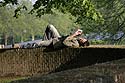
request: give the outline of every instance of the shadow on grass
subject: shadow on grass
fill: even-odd
[[[125,58],[125,49],[115,48],[80,48],[82,49],[76,48],[75,51],[81,51],[77,53],[77,56],[76,56],[71,60],[67,62],[64,64],[62,64],[57,68],[53,71],[50,73],[55,72],[57,72],[69,69],[77,68],[91,65],[98,63],[103,63],[109,61],[116,60],[120,59]]]
[[[67,62],[64,64],[62,64],[57,68],[53,71],[49,73],[53,73],[63,71],[68,69],[72,69],[77,68],[88,66],[99,63],[103,63],[106,62],[120,59],[125,58],[125,49],[115,48],[79,48],[81,49],[77,48],[69,48],[73,51],[76,51],[77,52],[77,56],[76,56],[71,60]],[[33,79],[33,81],[31,77],[30,80],[26,79],[27,80],[21,80],[17,82],[16,81],[14,82],[10,82],[13,83],[25,83],[23,82],[27,83],[30,83],[32,80],[32,83],[34,82],[35,83],[39,83],[37,79]],[[49,52],[49,50],[47,50],[45,51],[48,51]],[[52,51],[54,50],[51,50],[50,51]],[[43,80],[45,79],[40,79]]]

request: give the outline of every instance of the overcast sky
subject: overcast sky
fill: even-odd
[[[32,1],[33,5],[37,0],[30,0],[28,1]],[[0,0],[1,1],[3,0]]]
[[[33,5],[37,0],[29,0],[32,1]]]

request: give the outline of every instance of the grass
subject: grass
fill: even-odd
[[[90,45],[89,48],[125,48],[125,45]]]
[[[5,78],[0,78],[0,83],[9,83],[13,81],[18,80],[26,79],[26,77],[3,77]]]
[[[125,74],[124,75],[125,65],[120,65],[125,63],[125,58],[123,59],[117,60],[104,63],[97,64],[85,67],[78,68],[64,71],[53,73],[46,75],[42,76],[34,77],[24,80],[13,82],[16,83],[114,83],[115,79],[117,79],[117,82],[118,83],[125,83],[125,80],[123,79]],[[122,76],[120,77],[118,79],[117,78],[113,78],[116,76]]]

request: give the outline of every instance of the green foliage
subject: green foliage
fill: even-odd
[[[20,7],[22,6],[18,7],[15,11],[15,13],[14,17],[18,18],[21,14],[21,10],[23,9],[27,10],[27,7],[25,6]]]
[[[70,33],[70,30],[74,29],[74,27],[78,27],[82,29],[85,35],[88,34],[88,36],[87,37],[92,39],[96,37],[91,37],[92,36],[91,33],[96,33],[96,35],[95,36],[101,35],[104,39],[106,44],[107,42],[111,44],[124,44],[123,40],[125,39],[125,4],[124,0],[77,0],[37,0],[33,6],[29,0],[28,1],[22,0],[17,2],[17,0],[4,0],[0,3],[1,4],[0,6],[4,6],[6,5],[7,9],[2,9],[0,12],[0,22],[1,34],[3,32],[7,34],[12,34],[10,33],[6,33],[11,29],[13,29],[14,35],[19,36],[21,36],[22,32],[25,30],[27,31],[26,34],[22,34],[25,36],[24,39],[25,40],[29,40],[25,37],[28,37],[32,35],[32,37],[36,35],[43,35],[43,32],[47,24],[50,23],[56,26],[56,28],[63,34],[61,35],[66,35]],[[18,19],[15,19],[10,16],[13,15],[16,17],[18,17]],[[119,32],[123,33],[118,37],[115,36],[118,35]],[[13,5],[7,5],[8,4],[12,3],[11,4]],[[15,11],[14,13],[11,11]],[[39,17],[34,17],[37,16]],[[16,7],[15,5],[16,3]]]
[[[40,16],[47,13],[49,14],[51,13],[52,15],[53,11],[52,9],[57,9],[62,12],[64,13],[68,12],[72,14],[70,15],[72,15],[76,17],[77,17],[77,22],[80,22],[82,19],[87,18],[91,19],[95,21],[99,21],[98,22],[102,21],[102,17],[100,13],[95,9],[93,4],[92,4],[90,0],[57,0],[59,1],[55,0],[37,0],[35,4],[32,6],[34,7],[31,11],[32,14],[35,10],[37,12],[37,16]]]
[[[71,29],[75,27],[77,25],[73,22],[75,21],[75,17],[74,17],[69,14],[63,14],[60,12],[56,10],[54,10],[55,14],[51,15],[52,14],[47,14],[42,16],[39,18],[35,16],[35,13],[31,15],[32,14],[28,14],[29,11],[27,11],[23,10],[19,11],[21,13],[19,17],[17,18],[19,19],[13,18],[14,12],[12,11],[14,11],[16,7],[21,7],[21,5],[16,6],[14,7],[10,5],[5,7],[0,7],[0,27],[1,31],[0,34],[2,38],[1,39],[5,39],[4,37],[5,35],[9,38],[13,36],[14,36],[15,43],[16,42],[27,41],[32,40],[33,37],[37,36],[36,35],[40,37],[38,38],[42,38],[44,31],[47,25],[50,23],[54,25],[62,35],[64,35],[69,34]],[[31,3],[24,3],[27,4],[28,9],[32,7]],[[8,41],[12,41],[6,39],[10,45],[10,42]],[[0,40],[1,43],[2,40]],[[32,38],[30,38],[31,36]],[[29,4],[29,7],[28,6]]]
[[[106,41],[109,41],[107,42],[111,44],[115,44],[119,43],[120,45],[121,40],[124,39],[125,39],[125,26],[124,28],[125,24],[125,5],[124,7],[125,3],[124,0],[109,0],[111,1],[107,0],[92,0],[92,2],[98,11],[100,11],[101,15],[103,16],[104,20],[102,24],[98,24],[91,22],[93,21],[88,21],[84,23],[82,23],[82,25],[86,25],[88,28],[85,29],[89,29],[91,33],[93,30],[93,32],[99,34],[97,33],[102,33],[104,38],[105,38]],[[119,36],[116,37],[116,35],[118,35],[119,33]],[[88,22],[90,23],[87,23]]]
[[[54,13],[53,10],[54,9],[58,10],[64,13],[68,12],[69,13],[74,16],[77,17],[76,23],[77,22],[79,23],[82,19],[87,18],[91,19],[97,22],[102,22],[103,19],[101,14],[99,14],[101,13],[97,11],[94,6],[91,2],[90,0],[37,0],[33,6],[33,8],[30,12],[32,15],[35,11],[37,13],[36,17],[37,16],[41,17],[41,15],[48,14],[52,14]],[[20,11],[23,9],[27,9],[25,5],[24,5],[20,7],[18,7],[15,11],[15,15],[13,16],[18,17],[20,15]],[[1,3],[6,5],[10,3],[14,4],[12,5],[17,4],[17,0],[13,1],[15,0],[4,0],[4,2],[1,2]]]
[[[0,6],[6,6],[6,5],[11,3],[13,5],[17,4],[16,5],[18,4],[18,0],[2,0],[4,1],[0,1]]]

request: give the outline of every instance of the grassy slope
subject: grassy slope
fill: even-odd
[[[125,59],[120,59],[122,60],[118,60],[110,62],[109,62],[98,64],[93,65],[91,66],[85,67],[69,70],[59,72],[50,74],[43,76],[37,76],[29,78],[30,79],[23,80],[12,82],[13,83],[85,83],[83,82],[88,83],[114,83],[114,81],[119,81],[123,80],[121,79],[123,76],[124,79],[125,73],[124,75],[125,71]],[[116,77],[118,76],[121,75],[122,77],[118,78]],[[125,83],[123,82],[118,82],[121,83]],[[117,79],[119,80],[116,80]]]
[[[9,83],[13,81],[19,80],[26,79],[26,77],[4,77],[0,78],[0,83]]]

